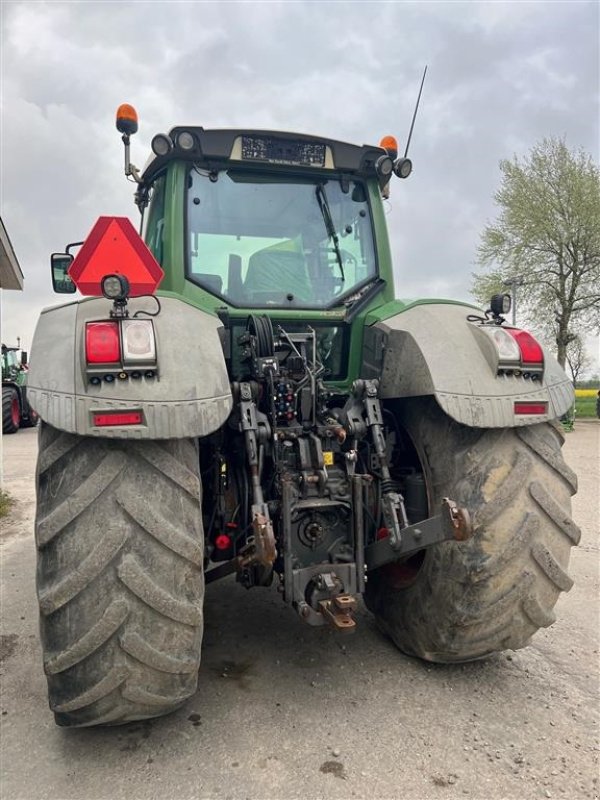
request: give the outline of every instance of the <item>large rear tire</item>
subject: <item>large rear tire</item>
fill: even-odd
[[[81,437],[61,432],[42,421],[39,434],[36,534],[38,553],[37,587],[41,618],[41,634],[50,705],[60,726],[85,726],[122,723],[161,715],[180,707],[196,690],[203,624],[203,533],[201,519],[198,450],[194,440],[139,441]]]
[[[17,390],[11,386],[3,386],[2,391],[2,429],[3,433],[9,434],[17,432],[20,426],[21,418],[21,412],[19,398]]]
[[[570,516],[570,497],[577,490],[576,476],[565,463],[560,452],[564,437],[559,426],[553,423],[509,429],[474,429],[459,425],[446,416],[432,398],[404,402],[397,408],[398,418],[412,440],[423,464],[433,512],[443,496],[449,496],[470,511],[474,526],[474,538],[464,543],[445,543],[432,547],[425,553],[412,580],[405,580],[411,571],[390,565],[370,575],[365,599],[383,629],[403,652],[431,661],[447,663],[474,660],[502,650],[522,648],[539,628],[551,625],[556,618],[552,610],[561,592],[568,591],[573,583],[566,570],[571,546],[579,542],[580,532]]]

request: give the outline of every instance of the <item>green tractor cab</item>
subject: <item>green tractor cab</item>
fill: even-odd
[[[1,344],[2,377],[2,433],[16,433],[20,428],[33,427],[37,424],[38,418],[36,413],[30,405],[27,392],[27,372],[28,368],[27,353],[18,347],[11,347]]]

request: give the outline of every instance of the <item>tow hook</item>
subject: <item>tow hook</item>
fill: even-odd
[[[330,599],[319,601],[319,607],[321,612],[326,621],[337,631],[351,633],[356,629],[356,623],[352,615],[356,608],[356,598],[350,595],[345,594],[337,595]]]

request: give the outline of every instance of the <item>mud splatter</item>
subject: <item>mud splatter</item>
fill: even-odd
[[[346,779],[346,775],[344,769],[344,765],[337,761],[326,761],[321,765],[320,770],[323,773],[327,774],[331,774],[335,777],[341,779]]]
[[[250,687],[249,679],[252,667],[251,662],[237,662],[226,660],[221,662],[217,665],[213,665],[211,669],[222,678],[224,678],[236,683],[238,687],[247,691]]]

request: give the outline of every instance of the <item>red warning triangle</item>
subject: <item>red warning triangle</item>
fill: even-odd
[[[126,276],[130,285],[130,297],[154,293],[164,276],[164,272],[148,248],[127,217],[106,217],[99,217],[67,272],[83,295],[102,296],[100,280],[107,275],[117,274]]]

